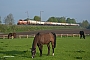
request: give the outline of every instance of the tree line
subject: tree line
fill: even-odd
[[[49,17],[47,21],[47,22],[51,22],[64,23],[77,23],[75,19],[73,18],[67,18],[63,16],[64,17]],[[14,25],[15,24],[13,14],[9,13],[11,14],[9,14],[3,19],[3,23],[7,25]],[[80,23],[79,23],[81,27],[90,29],[90,22],[89,24],[88,20],[84,20]],[[34,16],[34,18],[30,20],[40,21],[41,21],[41,20],[40,16]],[[2,24],[1,15],[0,17],[0,24]],[[23,19],[25,20],[29,20],[31,18],[25,18],[27,19]]]
[[[47,22],[51,22],[64,23],[76,23],[75,19],[67,18],[66,20],[66,17],[50,17],[47,21]],[[34,16],[34,19],[32,20],[38,21],[42,21],[39,19],[42,19],[38,16]]]

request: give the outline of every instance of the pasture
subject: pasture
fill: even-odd
[[[36,55],[34,59],[31,58],[31,53],[30,49],[32,46],[33,36],[32,38],[28,38],[27,40],[27,38],[17,39],[0,39],[0,60],[90,60],[90,36],[86,36],[86,39],[79,39],[79,37],[64,37],[60,38],[62,37],[57,37],[57,38],[56,42],[57,40],[55,51],[55,56],[52,56],[52,46],[51,48],[50,55],[48,56],[46,56],[47,52],[47,47],[45,44],[43,47],[43,53],[41,58],[39,55],[39,51],[37,46]]]

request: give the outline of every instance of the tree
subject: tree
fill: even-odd
[[[8,25],[13,25],[14,23],[14,19],[12,14],[11,13],[4,18],[4,23]]]
[[[66,22],[69,23],[76,23],[75,19],[73,19],[67,18]]]
[[[71,19],[71,23],[76,23],[75,19]]]
[[[34,20],[36,21],[40,21],[41,18],[38,16],[34,16]]]
[[[56,18],[59,24],[60,23],[66,23],[66,18],[64,17],[56,17]]]
[[[88,25],[87,29],[90,29],[90,23],[89,26]]]
[[[64,17],[60,17],[58,21],[60,23],[66,23],[66,18]]]
[[[46,21],[51,22],[58,22],[58,21],[55,17],[51,17]]]
[[[69,18],[67,18],[66,22],[69,23],[71,23],[71,19]]]
[[[60,22],[60,17],[56,17],[56,18],[58,22],[59,24]]]
[[[89,27],[89,22],[87,20],[83,20],[83,22],[81,24],[82,27],[87,28]]]

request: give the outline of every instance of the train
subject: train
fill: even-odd
[[[47,25],[60,26],[79,26],[79,24],[67,23],[63,23],[51,22],[40,21],[30,20],[22,20],[20,19],[17,24],[18,25]]]

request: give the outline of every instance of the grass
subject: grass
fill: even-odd
[[[75,29],[80,29],[80,27],[78,26],[50,26],[46,25],[48,26],[44,25],[6,25],[0,24],[0,32],[4,33],[17,32],[21,32],[30,31],[43,30],[49,30],[62,29],[72,29],[77,28]]]
[[[46,56],[47,52],[47,47],[45,44],[43,48],[43,54],[41,58],[39,55],[39,51],[37,46],[37,50],[36,55],[34,59],[31,58],[31,54],[30,49],[32,45],[33,38],[30,38],[26,39],[28,38],[18,39],[0,39],[0,60],[90,60],[90,46],[89,48],[90,44],[90,36],[87,36],[86,39],[79,39],[79,37],[62,37],[64,38],[57,37],[57,44],[55,50],[55,56],[52,56],[52,50],[51,48],[51,52],[49,56]],[[15,57],[10,57],[10,56],[14,56]]]

